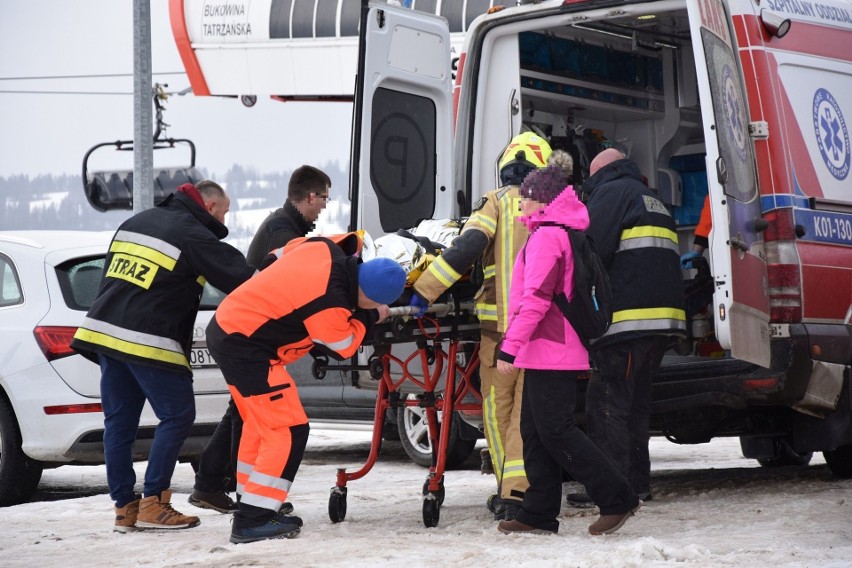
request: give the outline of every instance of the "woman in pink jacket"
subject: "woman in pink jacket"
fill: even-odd
[[[602,514],[588,529],[593,535],[615,532],[638,509],[640,502],[627,481],[610,461],[575,423],[576,382],[580,373],[589,369],[588,354],[574,330],[553,301],[553,294],[564,291],[569,300],[572,296],[574,263],[569,238],[564,226],[584,231],[589,225],[588,212],[571,187],[566,187],[567,179],[562,169],[550,167],[530,173],[521,186],[523,216],[519,220],[529,228],[531,236],[517,257],[510,289],[508,325],[498,357],[498,372],[509,372],[515,367],[526,369],[521,408],[521,434],[523,439],[525,468],[530,484],[523,501],[523,509],[514,520],[499,522],[498,529],[504,533],[554,533],[558,532],[563,469],[585,487]]]

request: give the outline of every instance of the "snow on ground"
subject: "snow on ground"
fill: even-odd
[[[298,538],[239,545],[229,544],[230,516],[194,508],[185,502],[194,480],[190,465],[179,464],[173,479],[174,504],[181,512],[200,515],[203,523],[198,528],[172,532],[112,533],[113,514],[102,467],[67,466],[45,472],[36,502],[0,509],[0,566],[83,566],[90,567],[133,566],[227,567],[248,566],[327,567],[331,566],[362,567],[391,566],[421,567],[550,566],[560,567],[679,566],[744,567],[781,566],[844,567],[852,566],[852,480],[834,479],[818,453],[808,468],[765,469],[742,457],[736,439],[695,446],[678,446],[657,437],[651,441],[654,498],[616,534],[594,538],[586,530],[597,513],[564,507],[558,536],[501,535],[483,504],[494,488],[494,477],[479,474],[477,455],[472,456],[465,469],[446,472],[446,496],[437,528],[425,528],[421,514],[421,490],[427,471],[408,461],[398,442],[386,442],[377,465],[364,478],[349,482],[348,511],[344,522],[332,525],[327,514],[329,492],[340,466],[353,471],[366,459],[370,432],[331,430],[315,425],[290,498],[306,525]],[[136,464],[140,480],[145,463]]]

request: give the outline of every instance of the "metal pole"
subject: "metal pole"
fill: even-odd
[[[133,0],[133,10],[134,84],[134,159],[133,212],[137,213],[153,206],[153,146],[152,135],[153,129],[152,106],[153,95],[152,86],[150,0]]]

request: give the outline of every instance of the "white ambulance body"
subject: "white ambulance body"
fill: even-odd
[[[691,342],[668,355],[654,386],[652,429],[682,443],[699,443],[720,435],[742,437],[744,454],[770,464],[807,462],[812,451],[822,450],[835,473],[852,476],[852,418],[848,366],[852,357],[852,185],[849,132],[852,115],[852,5],[842,1],[767,0],[551,1],[503,9],[477,18],[466,32],[455,85],[450,74],[450,48],[446,25],[441,19],[372,2],[362,17],[362,56],[356,102],[352,227],[364,227],[374,235],[414,226],[419,219],[464,216],[481,195],[497,185],[496,162],[509,139],[527,127],[539,130],[576,157],[575,184],[587,176],[589,158],[608,144],[624,149],[670,206],[679,224],[682,250],[688,250],[704,196],[709,192],[713,223],[709,254],[712,276],[711,322],[694,321]]]
[[[365,228],[374,237],[417,225],[421,219],[465,217],[483,193],[497,186],[497,160],[511,136],[532,127],[575,156],[575,184],[582,184],[594,153],[611,144],[628,153],[671,209],[678,224],[682,251],[689,250],[704,197],[709,194],[713,223],[708,256],[711,276],[708,315],[692,318],[690,339],[667,355],[653,387],[652,430],[680,443],[703,443],[716,436],[740,436],[744,453],[766,465],[808,462],[812,451],[823,451],[833,472],[852,477],[852,391],[848,371],[852,355],[852,194],[850,134],[852,110],[852,4],[844,0],[553,0],[500,9],[494,0],[416,0],[413,11],[374,0],[235,0],[222,4],[171,0],[172,25],[195,95],[270,95],[280,99],[348,100],[347,79],[357,73],[350,188],[352,229]],[[351,23],[357,6],[361,24]],[[321,21],[335,13],[336,24]],[[685,271],[685,286],[695,274]]]

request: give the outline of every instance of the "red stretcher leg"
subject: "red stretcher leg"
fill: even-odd
[[[359,479],[367,474],[376,463],[382,445],[382,433],[386,411],[389,406],[388,395],[388,385],[389,375],[387,363],[385,360],[383,378],[379,383],[374,416],[374,422],[370,450],[365,464],[358,470],[352,473],[346,473],[346,468],[338,468],[336,485],[331,489],[328,509],[330,520],[334,523],[342,522],[345,518],[347,506],[347,482]]]

